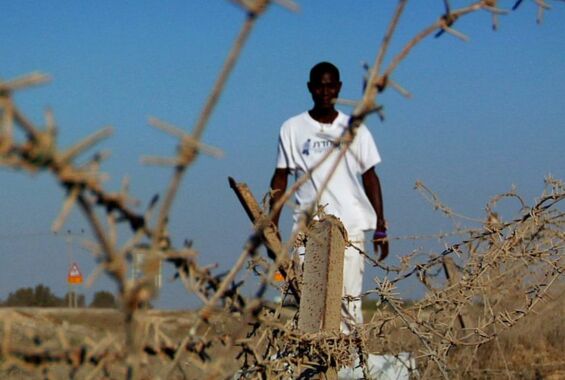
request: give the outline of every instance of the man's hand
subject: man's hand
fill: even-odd
[[[378,218],[375,232],[373,236],[373,242],[374,252],[379,261],[384,259],[388,256],[389,248],[389,244],[387,238],[386,222],[384,218],[383,202],[380,181],[373,167],[372,167],[362,174],[362,180],[365,193]],[[378,253],[380,250],[380,257]]]
[[[376,230],[373,236],[373,246],[375,255],[378,257],[378,262],[384,259],[388,256],[389,250],[389,244],[386,229],[384,230]],[[380,256],[377,254],[380,250]]]

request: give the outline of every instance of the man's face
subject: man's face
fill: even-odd
[[[329,72],[324,72],[321,76],[312,79],[312,81],[308,82],[308,88],[310,93],[311,93],[315,108],[320,108],[325,109],[334,107],[333,100],[337,98],[342,84],[336,77],[335,75]]]

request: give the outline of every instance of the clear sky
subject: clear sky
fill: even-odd
[[[419,235],[451,230],[456,223],[439,216],[412,187],[420,179],[456,211],[481,219],[488,199],[515,186],[529,203],[542,192],[545,175],[565,179],[565,106],[565,4],[554,1],[542,24],[537,26],[535,2],[526,0],[518,10],[500,18],[499,31],[492,32],[490,14],[481,11],[460,21],[455,27],[471,37],[467,44],[449,35],[423,41],[392,76],[413,94],[409,101],[390,89],[380,97],[387,118],[384,122],[373,116],[367,119],[384,161],[376,168],[382,182],[390,236]],[[139,163],[142,155],[172,155],[176,141],[148,126],[148,116],[155,116],[191,131],[245,15],[230,1],[63,1],[53,2],[25,0],[2,3],[0,43],[0,78],[9,79],[37,70],[52,75],[53,83],[16,94],[17,105],[39,125],[46,106],[53,107],[59,128],[60,145],[66,147],[105,125],[114,126],[114,136],[99,146],[113,152],[103,169],[111,176],[106,188],[116,191],[123,176],[131,176],[131,192],[145,206],[153,194],[162,193],[171,173],[166,169],[145,167]],[[172,214],[171,231],[177,246],[186,238],[192,239],[204,265],[218,261],[220,268],[230,269],[252,228],[226,181],[229,175],[248,183],[258,198],[266,192],[273,172],[279,126],[285,119],[310,107],[311,101],[305,87],[310,66],[322,60],[332,61],[342,70],[343,98],[357,99],[361,93],[364,61],[372,63],[396,2],[392,0],[322,1],[300,1],[301,10],[295,14],[274,5],[258,22],[205,133],[204,141],[225,151],[223,160],[202,156],[189,170]],[[0,169],[0,298],[19,287],[45,283],[61,296],[67,288],[68,247],[63,236],[52,236],[49,227],[58,213],[64,193],[48,175],[31,176]],[[410,1],[390,50],[397,53],[407,40],[442,14],[443,1]],[[157,306],[183,307],[196,304],[178,285],[167,283]],[[393,241],[390,263],[417,248],[428,252],[439,247],[434,241]],[[80,236],[72,243],[73,255],[85,275],[94,270],[94,261],[78,243]],[[62,230],[81,235],[88,225],[77,213]],[[100,278],[90,290],[81,289],[89,298],[94,290],[115,288],[107,278]],[[366,275],[366,289],[378,272],[371,268]],[[284,232],[291,227],[287,214],[282,223]],[[515,1],[501,1],[502,6],[511,7]],[[456,6],[468,1],[451,1]],[[413,289],[404,288],[407,297]]]

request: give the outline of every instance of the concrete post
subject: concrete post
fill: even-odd
[[[334,330],[339,332],[341,319],[341,307],[343,288],[343,263],[345,246],[347,239],[347,233],[339,219],[333,216],[327,216],[315,222],[309,231],[307,238],[302,285],[302,296],[300,302],[300,312],[298,324],[298,328],[305,333],[310,333]]]
[[[341,321],[341,308],[343,289],[343,270],[345,245],[348,239],[346,231],[339,219],[333,216],[327,216],[315,222],[309,230],[307,237],[300,304],[298,326],[299,330],[305,333],[314,333],[324,331],[334,331],[339,332]],[[337,369],[330,368],[319,378],[329,380],[337,379]]]

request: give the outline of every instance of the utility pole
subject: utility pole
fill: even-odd
[[[70,230],[67,230],[66,239],[67,246],[68,264],[67,283],[68,281],[68,308],[77,308],[78,304],[77,295],[75,290],[76,286],[82,284],[83,279],[77,263],[74,262],[73,247],[73,238],[76,236],[82,236],[84,233],[84,229],[80,229],[80,234],[74,233]]]

